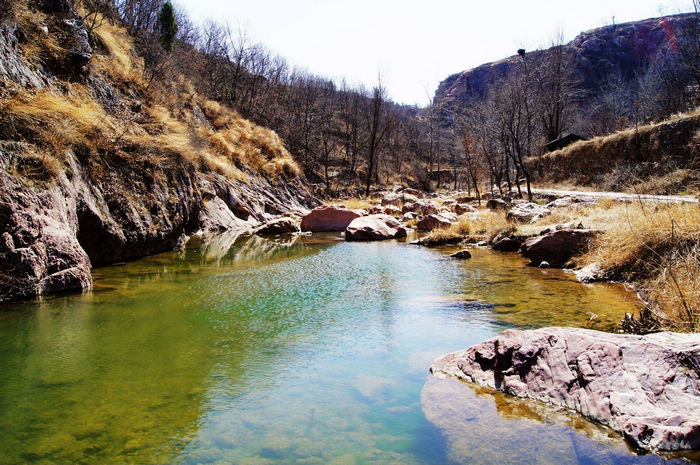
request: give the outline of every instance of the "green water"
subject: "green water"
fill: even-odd
[[[378,243],[346,243],[331,234],[272,240],[224,235],[206,244],[192,239],[185,250],[95,270],[95,284],[90,292],[0,306],[0,463],[366,464],[519,463],[660,463],[659,455],[634,455],[617,435],[571,415],[508,398],[455,381],[431,378],[427,370],[434,357],[477,343],[507,328],[570,325],[607,329],[635,304],[621,287],[580,285],[562,271],[527,268],[519,256],[474,248],[471,261],[445,260],[450,249],[432,250],[394,241]]]

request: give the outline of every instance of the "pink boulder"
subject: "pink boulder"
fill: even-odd
[[[362,215],[354,211],[343,208],[331,206],[321,206],[313,210],[302,219],[301,226],[302,231],[318,232],[335,231],[344,231],[350,223],[355,219]]]
[[[381,240],[404,237],[406,236],[406,231],[399,221],[392,217],[384,214],[376,214],[355,219],[350,223],[345,231],[345,239],[348,241],[372,241]]]
[[[431,231],[437,229],[444,229],[450,227],[452,223],[447,219],[439,215],[431,214],[416,223],[416,229],[424,231]]]
[[[434,375],[455,377],[497,389],[510,395],[537,400],[576,410],[586,417],[608,426],[621,433],[637,447],[652,450],[700,449],[700,338],[697,334],[657,333],[643,336],[606,333],[586,329],[553,327],[534,330],[506,330],[498,336],[465,350],[445,355],[435,360],[430,369]]]

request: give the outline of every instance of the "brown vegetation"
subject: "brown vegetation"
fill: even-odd
[[[565,148],[532,159],[527,162],[537,174],[537,178],[545,183],[561,183],[596,187],[605,190],[630,190],[634,192],[657,194],[679,193],[688,190],[697,190],[700,185],[700,152],[700,111],[679,115],[660,123],[631,128],[609,135],[575,143]]]
[[[63,82],[40,89],[8,88],[0,100],[0,139],[27,141],[30,147],[19,154],[26,160],[14,160],[13,170],[20,176],[29,179],[54,177],[60,172],[65,150],[71,149],[80,154],[93,166],[92,173],[99,176],[110,158],[123,160],[146,156],[155,164],[187,162],[202,169],[216,171],[235,180],[247,180],[246,171],[262,173],[272,178],[297,176],[300,170],[276,133],[242,118],[236,111],[199,95],[187,79],[176,73],[171,74],[168,80],[155,85],[148,81],[143,59],[136,52],[130,36],[124,27],[98,16],[99,21],[93,32],[94,50],[89,72],[92,77],[90,84]],[[37,30],[51,20],[50,16],[26,5],[21,8],[16,3],[13,12],[29,37],[21,52],[29,62],[49,54],[57,55],[63,47],[49,35]],[[118,94],[111,102],[102,102],[98,96],[113,90],[98,87],[102,81],[117,86]]]
[[[430,246],[457,242],[465,239],[469,239],[475,241],[489,240],[494,237],[499,233],[513,227],[512,223],[506,220],[505,215],[487,210],[482,210],[476,213],[469,213],[460,216],[457,222],[452,224],[449,228],[434,230],[423,238],[423,244]]]

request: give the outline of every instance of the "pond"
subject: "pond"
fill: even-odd
[[[570,413],[508,397],[457,381],[432,378],[427,369],[436,356],[473,345],[506,329],[564,325],[608,329],[637,306],[633,296],[620,286],[580,284],[567,272],[526,267],[521,257],[474,247],[472,260],[460,261],[445,258],[454,248],[426,249],[405,242],[349,243],[331,233],[269,239],[224,234],[206,242],[193,238],[183,250],[94,270],[95,285],[87,292],[0,305],[0,463],[363,464],[524,463],[659,463],[676,458],[634,454],[618,435]]]

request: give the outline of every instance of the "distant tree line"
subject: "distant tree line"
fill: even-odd
[[[135,38],[138,50],[145,60],[148,79],[156,85],[177,73],[185,74],[199,92],[237,110],[241,115],[278,132],[302,168],[307,178],[331,195],[362,187],[365,195],[377,184],[401,183],[426,188],[448,188],[479,192],[483,190],[515,191],[529,196],[532,177],[524,160],[543,151],[546,143],[572,131],[594,136],[663,117],[693,107],[700,82],[700,24],[692,20],[659,54],[631,76],[622,71],[612,75],[596,97],[582,93],[572,60],[560,36],[546,52],[535,55],[520,49],[518,65],[492,83],[486,96],[460,105],[448,100],[434,101],[425,108],[397,105],[390,101],[380,76],[372,89],[336,82],[293,67],[262,45],[252,41],[244,29],[213,21],[195,27],[185,12],[162,0],[76,0],[86,13],[86,22],[98,27],[96,18],[108,17],[123,24]]]

